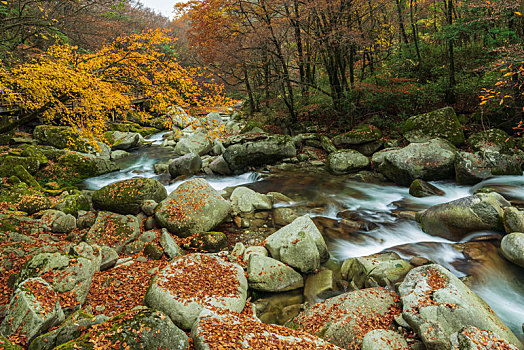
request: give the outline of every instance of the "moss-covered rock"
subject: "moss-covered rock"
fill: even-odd
[[[426,142],[433,138],[439,138],[446,139],[454,145],[457,146],[464,144],[465,139],[461,124],[457,117],[453,107],[446,107],[441,109],[424,114],[411,117],[405,123],[402,131],[405,138],[411,142]]]
[[[486,151],[506,153],[510,153],[515,146],[515,142],[505,131],[498,129],[489,129],[491,130],[482,131],[471,135],[468,139],[468,143],[474,150],[481,151]]]
[[[76,193],[74,194],[68,195],[63,198],[61,198],[58,202],[54,204],[53,209],[59,210],[67,214],[71,214],[72,215],[77,216],[79,211],[89,211],[91,208],[91,203],[89,199],[85,194],[81,193]]]
[[[34,130],[33,137],[42,144],[52,146],[59,149],[63,149],[68,148],[72,150],[83,152],[88,152],[90,148],[89,144],[85,141],[79,138],[77,134],[76,135],[71,127],[62,126],[38,125]]]
[[[133,349],[156,349],[183,350],[187,349],[189,344],[187,335],[183,331],[176,327],[169,317],[159,311],[151,309],[142,309],[138,310],[132,310],[116,316],[109,320],[101,324],[91,328],[88,332],[81,337],[57,347],[56,350],[91,349],[114,349],[118,347]]]
[[[373,125],[361,125],[347,133],[335,136],[333,139],[333,144],[336,146],[350,146],[359,145],[375,141],[382,137],[382,132],[378,128]]]
[[[68,152],[60,157],[58,160],[57,165],[63,169],[66,168],[70,175],[78,181],[86,178],[100,175],[114,171],[119,170],[118,166],[113,162],[108,159],[75,152]]]
[[[23,347],[13,343],[6,338],[4,336],[0,335],[0,349],[5,350],[23,350]]]
[[[40,185],[30,173],[24,167],[20,165],[16,165],[13,169],[14,175],[23,182],[27,184],[28,186],[36,188],[40,188],[41,186]]]
[[[38,159],[40,165],[47,165],[48,163],[48,159],[42,150],[38,147],[34,145],[28,145],[26,146],[25,146],[21,154],[24,157],[32,157]]]
[[[263,124],[257,121],[253,120],[249,120],[240,132],[241,134],[250,133],[253,129],[257,128],[263,131],[264,132],[266,132],[266,130]]]
[[[8,155],[4,155],[0,157],[0,177],[7,177],[12,175],[16,175],[14,171],[15,166],[19,165],[25,168],[29,173],[33,174],[37,172],[40,167],[40,163],[37,157],[25,157]]]
[[[107,316],[103,315],[94,316],[82,310],[78,310],[68,317],[60,326],[53,330],[38,337],[29,345],[28,350],[50,350],[69,341],[73,340],[81,336],[93,326],[104,322],[109,319]]]
[[[122,214],[138,214],[141,210],[142,203],[147,200],[153,200],[158,203],[167,198],[167,192],[164,186],[156,179],[144,178],[138,178],[136,179],[130,179],[121,181],[105,186],[94,193],[92,198],[94,207],[103,210],[111,211]]]
[[[428,183],[424,180],[416,179],[411,184],[409,190],[409,194],[415,197],[419,197],[419,198],[423,197],[434,196],[443,196],[445,193],[437,187]]]

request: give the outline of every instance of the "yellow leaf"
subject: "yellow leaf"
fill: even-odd
[[[519,16],[523,16],[522,15],[520,12],[516,11],[515,10],[515,14]]]

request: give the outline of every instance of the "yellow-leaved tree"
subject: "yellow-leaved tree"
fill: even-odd
[[[48,123],[68,124],[86,139],[93,142],[102,137],[112,113],[124,114],[131,106],[131,99],[138,94],[148,101],[148,107],[153,114],[160,115],[168,113],[170,106],[224,106],[231,102],[223,93],[222,86],[214,84],[201,69],[180,66],[173,48],[174,38],[169,36],[166,30],[150,30],[143,33],[120,38],[96,52],[90,53],[80,53],[76,47],[65,45],[56,45],[33,61],[10,68],[0,67],[0,96],[10,104],[19,108],[24,112],[19,120],[1,128],[0,133],[41,117]]]

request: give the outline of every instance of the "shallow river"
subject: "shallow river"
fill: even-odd
[[[509,176],[492,178],[473,187],[457,185],[451,182],[432,182],[445,192],[445,196],[435,196],[423,198],[416,198],[409,195],[407,188],[384,184],[372,184],[354,181],[342,176],[335,177],[320,171],[316,172],[292,171],[280,171],[270,174],[248,173],[236,176],[202,176],[217,190],[235,186],[244,185],[262,193],[277,191],[285,194],[297,201],[290,205],[307,211],[321,225],[332,255],[339,260],[378,253],[385,250],[397,252],[406,259],[417,256],[424,257],[444,266],[460,277],[468,275],[473,276],[472,289],[483,298],[520,339],[524,340],[522,325],[524,321],[524,271],[504,259],[499,252],[499,239],[495,236],[484,238],[494,232],[479,232],[459,241],[451,241],[424,233],[416,221],[401,218],[400,211],[416,211],[470,195],[477,189],[486,186],[493,188],[510,200],[520,203],[524,202],[524,176]],[[153,177],[165,184],[170,193],[184,181],[171,182],[168,175],[155,175],[152,165],[174,158],[173,149],[160,147],[163,133],[150,136],[154,142],[152,146],[138,149],[128,157],[118,161],[122,170],[86,180],[84,184],[87,189],[97,189],[114,182],[135,177]],[[349,213],[351,219],[363,223],[358,230],[350,230],[339,224],[344,213]],[[325,229],[329,225],[337,226],[337,230]]]

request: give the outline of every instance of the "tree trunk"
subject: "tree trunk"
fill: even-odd
[[[456,86],[455,73],[454,47],[453,39],[447,39],[448,67],[448,85],[446,93],[446,102],[451,103],[456,103],[455,87]],[[447,0],[447,9],[446,13],[447,25],[450,26],[453,24],[453,0]]]

